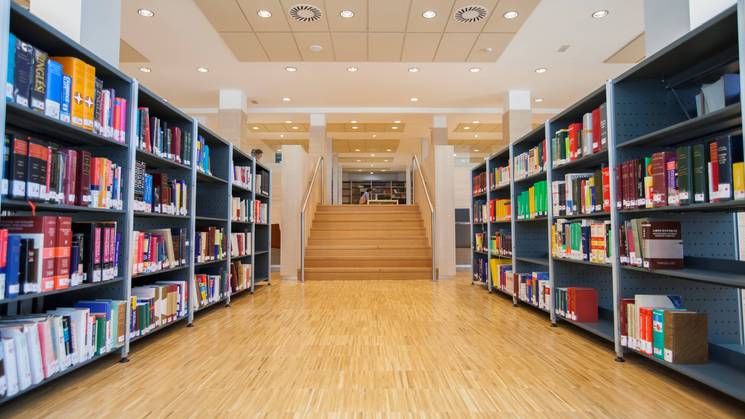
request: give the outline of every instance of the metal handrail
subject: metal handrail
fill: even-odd
[[[325,157],[320,156],[314,169],[313,174],[308,186],[300,214],[300,257],[301,261],[300,274],[300,278],[301,282],[304,282],[305,254],[305,218],[307,207],[311,193],[320,169],[323,174],[323,168],[322,164]],[[323,187],[321,193],[321,201],[323,201]]]
[[[435,255],[435,210],[430,196],[428,190],[427,184],[422,172],[420,163],[416,155],[412,155],[412,172],[416,171],[417,172],[422,183],[425,195],[431,214],[431,226],[430,230],[432,258],[432,280],[437,281],[437,271]],[[413,178],[411,183],[412,191],[412,203],[416,203],[415,198],[414,189],[416,183]]]

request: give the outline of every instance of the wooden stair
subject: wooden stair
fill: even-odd
[[[362,280],[366,279],[383,280],[431,279],[432,260],[430,248],[418,207],[406,205],[390,206],[372,206],[354,205],[332,206],[319,206],[315,214],[305,255],[305,280]]]

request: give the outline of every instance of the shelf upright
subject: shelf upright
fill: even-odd
[[[257,282],[266,282],[270,285],[271,269],[271,202],[272,184],[271,171],[254,159],[253,164],[254,181],[252,187],[253,199],[261,202],[267,205],[267,223],[257,222],[258,214],[255,214],[252,237],[254,241],[254,246],[252,253],[252,275],[251,292],[255,292],[255,286]],[[265,179],[266,185],[261,185],[256,179],[260,174],[263,180]]]
[[[491,200],[502,199],[510,199],[510,182],[501,185],[497,185],[492,183],[496,176],[494,173],[496,169],[510,164],[509,145],[501,150],[486,158],[487,188],[487,205],[491,205]],[[491,211],[487,222],[488,260],[489,258],[488,271],[488,288],[490,292],[494,291],[507,293],[494,283],[495,279],[491,267],[491,259],[497,259],[504,260],[511,259],[511,250],[509,255],[501,255],[495,254],[495,249],[492,249],[492,232],[503,231],[506,227],[508,234],[512,234],[511,220],[491,220]]]
[[[480,283],[491,290],[490,279],[489,266],[488,262],[489,258],[488,246],[489,234],[489,229],[488,218],[479,222],[476,221],[477,214],[476,211],[481,211],[481,205],[488,205],[489,199],[489,188],[485,182],[483,190],[477,189],[474,180],[476,176],[481,176],[482,174],[488,178],[488,170],[487,166],[488,162],[484,161],[472,169],[471,174],[471,241],[472,263],[473,270],[472,283]],[[475,236],[482,233],[486,235],[484,236],[486,251],[477,250]],[[485,262],[486,266],[483,273],[485,277],[480,277],[478,273],[484,265]]]
[[[10,33],[9,29],[10,21],[10,4],[12,0],[0,0],[0,34],[4,34],[0,40],[0,80],[7,80],[8,55],[9,41],[9,37],[4,35]],[[0,139],[5,138],[6,103],[6,99],[2,99],[0,105],[0,133]],[[4,147],[0,147],[0,173],[5,173],[4,162]],[[0,209],[2,204],[2,198],[0,195]]]
[[[234,166],[250,167],[251,177],[255,173],[254,160],[252,157],[243,152],[237,147],[234,144],[231,148],[231,172],[229,178],[230,181],[231,197],[235,196],[247,200],[250,204],[254,203],[256,186],[252,184],[252,188],[248,189],[240,185],[233,183],[233,179],[235,171]],[[232,295],[247,291],[253,293],[253,281],[255,262],[255,224],[251,219],[247,222],[232,221],[232,210],[231,208],[230,219],[230,234],[234,231],[239,232],[251,232],[250,254],[235,257],[231,256],[231,263],[234,261],[248,260],[251,266],[251,277],[246,289],[241,290],[231,290]],[[229,243],[231,243],[229,235]]]

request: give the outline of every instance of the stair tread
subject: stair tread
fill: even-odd
[[[389,259],[390,260],[427,260],[431,259],[431,255],[421,256],[414,255],[394,256],[363,255],[334,255],[312,256],[307,256],[306,254],[305,258],[308,259],[319,260],[338,259],[361,260]]]
[[[361,272],[431,272],[432,268],[430,267],[305,267],[305,272],[348,272],[352,273]]]
[[[382,245],[367,245],[361,244],[339,245],[314,245],[310,244],[306,249],[311,250],[394,250],[398,249],[407,250],[430,250],[430,246],[414,246],[392,245],[388,246]]]

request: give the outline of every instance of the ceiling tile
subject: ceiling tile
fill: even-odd
[[[468,59],[469,62],[493,62],[497,61],[514,37],[514,34],[508,33],[481,33],[478,38],[472,49]],[[487,48],[491,48],[491,52],[488,53],[484,51]]]
[[[123,63],[146,63],[150,60],[142,54],[133,47],[128,43],[122,39],[120,39],[119,60]]]
[[[254,31],[261,32],[289,32],[290,28],[287,22],[287,11],[283,8],[278,0],[236,0],[246,18],[249,22]],[[272,12],[272,17],[268,18],[262,18],[257,15],[257,12],[263,9]]]
[[[370,32],[405,32],[410,8],[411,0],[373,0],[369,2],[369,28]]]
[[[368,33],[368,40],[369,50],[368,55],[370,61],[375,61],[398,62],[401,60],[401,54],[404,37],[404,33]]]
[[[288,22],[293,32],[328,32],[329,28],[326,11],[322,0],[281,0],[281,3]],[[301,4],[314,6],[321,10],[322,14],[320,19],[316,21],[306,22],[298,22],[289,15],[289,11],[292,7]]]
[[[267,32],[265,33],[258,33],[256,34],[259,40],[271,61],[300,61],[301,57],[296,44],[295,39],[292,33],[288,32],[281,33],[277,32]]]
[[[233,53],[238,61],[248,62],[253,61],[266,61],[268,58],[254,33],[246,32],[225,32],[220,34],[226,44]]]
[[[367,11],[368,9],[367,0],[325,0],[327,16],[329,27],[332,32],[367,32],[367,27],[368,15]],[[350,10],[354,12],[353,18],[342,18],[339,13],[343,10]]]
[[[486,8],[487,12],[487,16],[482,20],[478,22],[468,23],[461,23],[455,20],[454,15],[457,10],[462,7],[474,5],[474,0],[457,0],[450,15],[445,31],[455,33],[459,32],[474,33],[482,32],[481,31],[485,24],[489,19],[495,7],[497,0],[481,0],[475,4],[477,4]]]
[[[402,60],[408,62],[429,62],[433,61],[441,37],[441,33],[407,33],[405,37]]]
[[[483,30],[485,32],[503,32],[516,33],[534,10],[540,0],[500,0],[493,13]],[[508,11],[517,11],[519,14],[517,18],[511,19],[506,19],[502,16]]]
[[[331,32],[334,50],[337,61],[367,61],[367,33],[351,32]]]
[[[645,33],[642,33],[636,37],[617,51],[604,61],[606,63],[636,63],[642,60],[645,56]]]
[[[343,132],[344,130],[345,124],[341,123],[328,123],[326,126],[326,131],[329,132]]]
[[[407,32],[412,33],[421,33],[428,32],[441,33],[444,29],[452,13],[451,12],[454,0],[413,0],[408,21]],[[421,14],[427,10],[433,10],[437,12],[437,16],[432,19],[425,19]]]
[[[307,32],[305,33],[295,33],[295,37],[300,53],[305,61],[334,61],[334,53],[329,32]],[[318,45],[322,47],[322,51],[317,53],[310,50],[311,45]]]
[[[210,22],[217,32],[226,32],[230,31],[241,32],[252,31],[251,27],[246,20],[238,4],[233,0],[195,0],[195,2],[205,16]]]
[[[288,145],[299,145],[303,147],[307,153],[310,142],[306,139],[279,139],[281,140],[273,139],[263,139],[262,141],[273,150],[276,151],[283,146]]]
[[[435,57],[435,61],[444,62],[463,62],[468,56],[479,34],[475,33],[445,33],[441,41]]]

